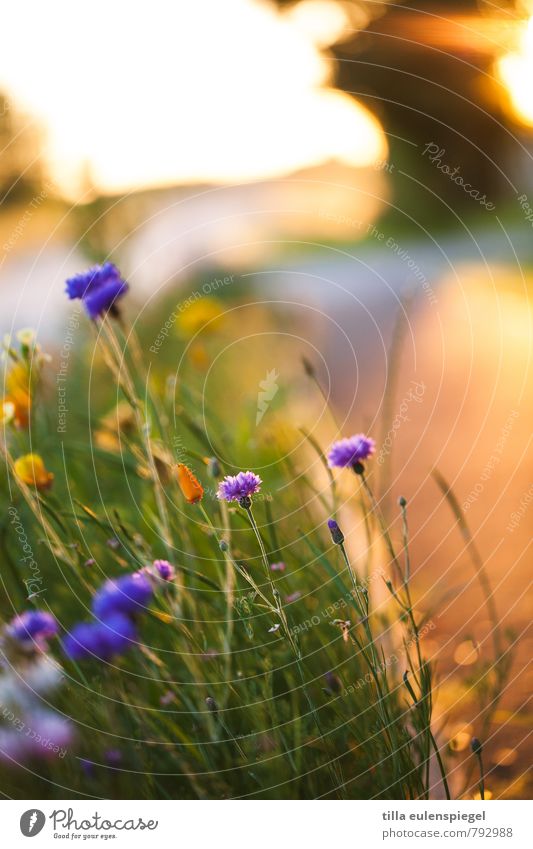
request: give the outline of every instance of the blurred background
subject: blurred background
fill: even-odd
[[[261,343],[255,362],[242,376],[242,403],[273,368],[283,387],[303,353],[315,366],[345,433],[367,427],[378,440],[380,463],[375,465],[384,507],[394,512],[397,496],[406,495],[411,505],[416,591],[421,611],[441,609],[427,650],[435,659],[441,677],[438,711],[446,716],[453,747],[466,748],[474,698],[464,669],[490,656],[490,622],[465,549],[465,543],[430,473],[438,466],[462,504],[485,561],[503,627],[509,629],[516,653],[510,684],[495,714],[488,757],[495,792],[515,797],[531,794],[531,300],[533,233],[533,2],[372,2],[372,0],[179,0],[9,3],[3,10],[4,44],[0,55],[0,329],[4,334],[31,324],[49,349],[59,351],[69,326],[71,309],[64,296],[64,278],[108,257],[119,265],[132,286],[133,318],[154,339],[171,309],[201,299],[230,307],[243,304],[252,330],[273,333],[272,345]],[[254,363],[242,322],[234,321],[226,344],[235,357]],[[210,369],[198,345],[191,348],[192,368]],[[298,398],[294,415],[305,418],[305,394]],[[292,337],[291,356],[274,334]],[[226,375],[224,359],[217,361],[218,381]]]

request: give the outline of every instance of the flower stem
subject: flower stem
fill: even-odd
[[[299,674],[302,684],[302,689],[308,704],[320,737],[323,741],[328,750],[329,745],[322,729],[318,714],[307,688],[306,680],[303,669],[303,660],[300,649],[293,636],[281,599],[280,593],[276,588],[273,580],[265,547],[250,504],[245,508],[260,549],[267,580],[273,596],[276,609],[282,624],[286,636],[294,653]],[[327,765],[336,788],[342,798],[346,798],[343,778],[339,765],[332,756]]]
[[[485,800],[485,789],[484,772],[484,768],[481,751],[477,751],[476,756],[478,761],[480,776],[479,788],[481,800]]]

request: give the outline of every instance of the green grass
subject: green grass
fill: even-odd
[[[68,379],[69,410],[66,433],[58,436],[53,364],[45,369],[34,399],[30,431],[6,430],[6,460],[31,450],[38,451],[55,475],[52,489],[40,493],[18,482],[11,471],[4,478],[4,495],[19,516],[42,575],[43,594],[28,603],[18,541],[6,517],[1,527],[3,621],[31,606],[49,610],[58,618],[62,634],[82,619],[90,619],[91,596],[105,578],[131,572],[165,556],[178,568],[176,581],[159,589],[152,604],[139,618],[140,644],[108,664],[92,660],[74,664],[63,655],[60,637],[48,649],[63,665],[65,678],[57,692],[41,697],[71,721],[73,736],[65,758],[26,761],[18,767],[0,760],[3,791],[15,798],[113,797],[120,798],[356,798],[419,799],[443,795],[446,764],[431,727],[435,673],[423,654],[420,631],[424,624],[414,612],[409,582],[407,516],[403,507],[403,533],[394,540],[374,498],[372,460],[363,476],[345,470],[354,493],[349,503],[349,533],[367,540],[357,558],[332,541],[326,522],[339,508],[334,476],[326,470],[321,446],[284,422],[253,436],[233,395],[240,376],[235,372],[209,396],[209,409],[202,410],[204,375],[191,368],[175,388],[171,377],[188,341],[173,334],[146,376],[147,351],[160,317],[146,325],[140,340],[133,339],[127,326],[105,319],[97,337],[80,331],[70,357]],[[219,502],[214,495],[220,476],[240,467],[260,470],[264,483],[252,511]],[[175,461],[185,460],[206,488],[202,504],[187,504],[175,483]],[[122,411],[119,447],[96,437],[102,417],[120,401]],[[4,645],[4,656],[23,679],[34,658]],[[306,392],[316,394],[313,366],[307,363]],[[215,333],[205,344],[212,358],[222,342]],[[204,460],[217,456],[221,473],[216,477]],[[24,693],[9,702],[14,711],[24,711]],[[269,563],[286,562],[285,572],[271,572]]]

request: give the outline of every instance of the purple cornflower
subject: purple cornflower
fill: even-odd
[[[129,286],[122,278],[118,269],[109,261],[100,266],[95,266],[83,273],[75,275],[66,281],[66,291],[70,299],[81,299],[90,318],[95,319],[102,315],[115,306],[117,300],[128,292]]]
[[[64,642],[64,651],[69,658],[75,661],[87,659],[92,657],[104,661],[124,652],[137,642],[137,634],[135,626],[129,618],[121,613],[113,613],[104,621],[99,622],[81,623],[75,626],[70,633],[66,635]]]
[[[105,619],[112,613],[119,613],[130,615],[142,612],[153,596],[153,588],[147,576],[140,571],[107,581],[94,596],[92,607],[93,611],[97,617]]]
[[[171,581],[175,576],[175,571],[174,566],[167,561],[158,559],[153,561],[152,567],[149,568],[150,573],[155,575],[165,581]]]
[[[259,491],[262,483],[261,477],[250,471],[240,472],[235,476],[227,475],[219,485],[217,493],[217,498],[228,502],[237,501],[242,502],[242,506],[249,506],[249,502],[252,495]]]
[[[7,627],[6,632],[10,637],[19,641],[19,642],[28,644],[34,641],[41,644],[45,643],[46,639],[55,636],[58,632],[58,625],[55,617],[51,614],[44,611],[34,610],[32,611],[26,611],[15,617]]]
[[[330,449],[328,456],[328,463],[330,468],[337,467],[350,467],[368,458],[375,451],[375,441],[361,433],[348,438],[343,439],[334,443]]]

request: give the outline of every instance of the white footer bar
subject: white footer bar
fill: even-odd
[[[120,801],[42,801],[1,801],[0,808],[2,827],[1,842],[6,848],[87,845],[127,847],[185,847],[191,849],[282,849],[293,846],[309,849],[371,849],[375,847],[453,847],[477,847],[527,849],[533,845],[532,803],[528,801],[405,802],[349,801]]]

